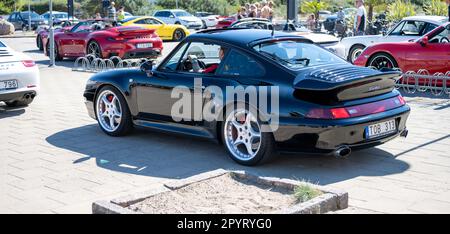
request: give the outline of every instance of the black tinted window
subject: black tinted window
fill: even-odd
[[[242,53],[232,50],[225,59],[224,63],[219,72],[220,75],[247,76],[245,77],[259,77],[265,74],[264,68],[257,62],[253,59],[246,55]]]
[[[161,11],[159,12],[158,12],[154,15],[157,17],[170,17],[170,12],[165,11]]]

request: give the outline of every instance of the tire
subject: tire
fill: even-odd
[[[185,37],[186,36],[183,30],[181,29],[176,29],[173,34],[173,41],[177,42],[182,41]]]
[[[386,53],[376,53],[378,54],[374,54],[369,60],[367,64],[368,67],[372,67],[377,69],[380,70],[384,68],[392,69],[397,68],[398,68],[398,64],[396,60],[390,55]]]
[[[202,21],[202,25],[203,23],[202,29],[208,29],[208,27],[205,21],[203,19]]]
[[[5,104],[9,107],[21,107],[30,105],[33,101],[35,99],[31,98],[28,98],[30,99],[25,99],[10,101],[5,102]]]
[[[87,48],[86,49],[86,54],[95,54],[97,58],[103,58],[102,54],[102,50],[99,44],[95,41],[90,41],[88,44]],[[96,50],[95,48],[96,52],[93,52],[94,48],[94,47],[98,48]]]
[[[42,40],[40,35],[38,35],[36,40],[36,44],[39,50],[42,51],[44,50],[44,48]]]
[[[115,137],[124,136],[130,133],[133,128],[132,117],[127,103],[125,99],[119,90],[114,87],[110,86],[105,86],[97,93],[94,104],[94,107],[96,118],[100,127],[107,135]],[[109,107],[106,105],[110,105]]]
[[[222,123],[221,133],[224,146],[232,160],[233,160],[239,164],[246,166],[254,166],[266,163],[273,159],[274,155],[274,139],[272,133],[265,132],[261,132],[261,122],[257,116],[251,113],[258,113],[255,111],[249,111],[248,108],[243,109],[238,107],[232,112],[227,115]],[[236,116],[241,116],[245,113],[245,122],[242,124],[236,120]],[[259,128],[259,146],[256,140],[255,142],[256,135],[251,135],[255,132],[258,132],[256,126]],[[250,155],[248,148],[249,146],[253,155]],[[240,124],[236,126],[233,122]],[[252,117],[248,117],[250,112]],[[248,121],[248,119],[253,119],[253,121]],[[236,121],[232,121],[234,117]],[[241,143],[238,143],[239,138]],[[247,151],[247,154],[243,153]]]
[[[174,23],[177,25],[181,25],[181,23],[177,21],[177,22]]]
[[[365,46],[361,45],[356,45],[352,46],[349,52],[349,54],[347,60],[352,63],[356,60],[357,56],[359,56],[365,48]]]
[[[55,61],[62,61],[64,59],[59,53],[59,49],[57,44],[55,42]],[[50,42],[48,42],[46,48],[46,54],[49,58],[50,56]]]

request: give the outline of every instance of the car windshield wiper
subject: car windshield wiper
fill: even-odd
[[[289,60],[292,61],[296,64],[303,64],[304,61],[305,63],[305,67],[309,65],[310,61],[310,59],[306,58],[296,58]]]
[[[289,60],[287,60],[280,58],[273,53],[271,53],[264,51],[260,50],[262,51],[258,51],[261,53],[273,59],[274,60],[280,61],[286,63],[290,63]]]

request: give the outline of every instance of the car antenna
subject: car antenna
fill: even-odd
[[[272,24],[272,29],[271,36],[274,37],[274,31],[275,33],[274,27]]]

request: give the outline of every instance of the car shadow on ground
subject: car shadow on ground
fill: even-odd
[[[138,175],[172,179],[177,178],[184,178],[220,168],[231,170],[243,170],[263,176],[296,179],[304,180],[324,185],[346,180],[361,176],[381,176],[401,173],[410,168],[409,164],[396,158],[389,152],[376,148],[355,152],[347,159],[337,159],[331,156],[303,155],[279,155],[273,162],[257,167],[243,167],[233,162],[229,157],[221,145],[208,140],[186,136],[170,134],[152,130],[135,130],[133,134],[127,137],[117,138],[106,136],[97,125],[89,125],[59,132],[47,138],[47,142],[56,147],[71,151],[86,156],[75,160],[72,164],[77,164],[94,159],[98,167],[118,172],[127,173]]]
[[[23,107],[19,108],[15,108],[7,107],[7,106],[0,103],[0,120],[6,118],[14,117],[19,116],[25,113],[25,109]]]
[[[75,64],[75,60],[70,59],[66,59],[62,61],[59,61],[55,62],[56,66],[59,66],[69,68],[71,69],[75,67],[74,62]],[[39,60],[34,62],[37,64],[41,66],[49,66],[50,64],[50,60]]]

